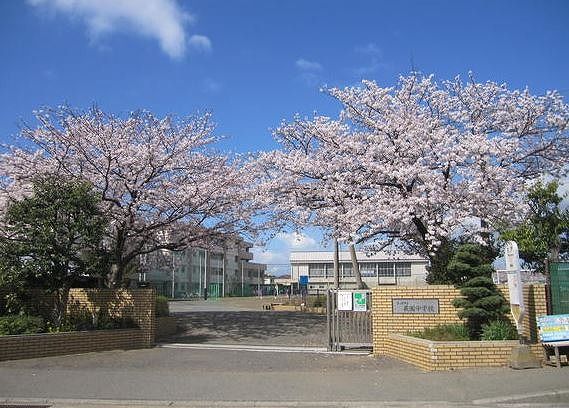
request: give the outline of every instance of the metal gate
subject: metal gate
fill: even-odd
[[[347,348],[372,348],[373,337],[372,336],[372,324],[371,303],[372,299],[370,290],[329,290],[327,294],[327,317],[328,351],[340,351]]]
[[[550,272],[551,298],[552,314],[569,314],[569,263],[552,263],[549,268]]]

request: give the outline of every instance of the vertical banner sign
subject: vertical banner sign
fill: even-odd
[[[356,311],[367,311],[367,293],[365,292],[359,292],[355,291],[357,292],[353,292],[353,310]]]
[[[508,282],[508,286],[510,298],[510,304],[511,312],[515,322],[519,334],[522,335],[522,320],[524,316],[525,309],[523,295],[523,285],[521,279],[521,273],[519,263],[519,255],[517,243],[513,241],[507,241],[505,248],[505,253],[506,267]]]
[[[337,292],[337,300],[338,310],[345,311],[351,311],[352,309],[352,291],[341,290]]]

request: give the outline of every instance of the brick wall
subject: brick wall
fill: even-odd
[[[93,313],[98,312],[101,308],[105,308],[111,316],[122,318],[132,318],[143,332],[145,347],[151,347],[154,343],[156,322],[155,315],[155,289],[71,289],[69,293],[68,306],[68,312],[73,312],[74,309],[83,309]]]
[[[385,354],[405,361],[427,371],[433,371],[477,367],[499,367],[508,365],[513,348],[518,345],[519,341],[481,341],[471,342],[467,341],[451,342],[437,342],[396,334],[390,334],[386,340],[385,349]],[[531,350],[536,357],[541,360],[543,356],[541,345],[532,345]]]
[[[543,315],[547,315],[546,289],[545,285],[524,285],[523,290],[526,312],[522,323],[523,327],[522,331],[525,337],[532,343],[536,343],[539,342],[537,324],[537,317]],[[507,285],[498,285],[499,288],[509,303],[509,294]]]
[[[428,342],[421,339],[400,335],[391,334],[385,339],[383,351],[385,355],[390,356],[414,365],[424,370],[429,371],[433,370],[433,356]]]
[[[373,288],[372,294],[373,351],[376,355],[385,353],[386,340],[390,333],[400,333],[404,334],[413,331],[419,331],[426,327],[432,327],[441,324],[460,322],[457,315],[457,310],[451,303],[453,299],[459,296],[458,290],[451,286],[441,285],[432,285],[424,287],[400,287],[394,286]],[[392,298],[413,299],[439,299],[439,314],[393,314],[392,303]]]
[[[118,318],[131,318],[137,325],[139,329],[115,330],[102,330],[83,332],[56,333],[14,336],[0,336],[0,360],[39,357],[117,349],[151,348],[155,342],[156,321],[155,314],[155,291],[151,289],[90,289],[74,288],[69,291],[67,303],[67,313],[73,313],[81,311],[96,314],[103,308],[110,316]],[[39,315],[48,316],[53,308],[53,298],[38,292],[30,294],[29,302]]]
[[[119,330],[104,330],[58,333],[23,335],[0,336],[0,361],[43,357],[118,349],[134,349],[147,347],[144,332],[139,329],[123,329]]]
[[[91,313],[95,313],[104,308],[110,316],[120,318],[130,318],[144,331],[148,347],[152,346],[155,332],[155,302],[156,294],[154,289],[139,289],[73,288],[69,290],[67,305],[67,312],[71,313],[83,310]],[[45,317],[50,316],[54,306],[54,297],[39,290],[32,289],[28,294],[27,305],[32,314]],[[0,296],[2,300],[7,293],[0,290]]]
[[[442,324],[447,324],[461,322],[457,314],[457,310],[452,304],[452,300],[460,296],[459,290],[452,286],[442,285],[433,285],[424,287],[382,287],[374,288],[372,292],[373,348],[375,355],[387,354],[388,338],[390,334],[403,334]],[[537,342],[537,334],[536,317],[546,313],[545,287],[541,285],[525,285],[524,290],[524,297],[527,311],[524,320],[524,334],[533,342]],[[393,314],[392,303],[393,298],[410,299],[439,299],[439,314]],[[499,288],[509,301],[507,286],[501,284]]]

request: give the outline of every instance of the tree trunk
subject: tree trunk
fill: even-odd
[[[118,288],[122,285],[127,262],[125,262],[126,235],[125,226],[116,229],[114,246],[111,251],[112,255],[112,260],[107,284],[111,288]]]
[[[54,300],[54,322],[57,328],[60,329],[66,319],[67,307],[69,296],[69,288],[65,285],[53,292]]]
[[[111,265],[109,277],[108,282],[108,288],[121,288],[124,283],[125,272],[128,264],[118,261],[120,262],[113,262]]]
[[[559,242],[557,242],[549,248],[549,253],[548,260],[551,262],[559,262],[560,246]],[[558,237],[556,241],[559,241]]]
[[[337,239],[335,237],[334,242],[334,260],[333,258],[334,264],[334,289],[338,289],[339,287],[339,244]]]
[[[109,288],[115,288],[117,284],[119,277],[119,267],[118,263],[114,262],[113,261],[110,268],[110,272],[107,284]]]
[[[349,247],[349,251],[350,253],[353,272],[356,280],[356,289],[363,289],[366,287],[365,286],[362,280],[359,268],[359,264],[358,264],[356,252],[354,244],[350,244]]]

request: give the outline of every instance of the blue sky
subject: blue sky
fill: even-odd
[[[141,107],[161,115],[172,113],[182,116],[207,109],[213,112],[219,134],[228,136],[222,147],[237,152],[254,151],[276,147],[269,130],[297,112],[336,114],[339,105],[318,90],[322,85],[337,86],[353,85],[365,77],[389,86],[412,68],[446,79],[472,70],[478,80],[505,82],[516,88],[528,86],[535,93],[557,88],[566,96],[569,92],[569,1],[333,1],[155,0],[30,0],[32,1],[0,1],[0,142],[11,142],[21,120],[31,121],[31,112],[39,107],[66,103],[83,109],[95,103],[105,110],[121,114]],[[317,233],[297,243],[288,235],[275,240],[260,257],[266,262],[285,263],[289,247],[304,249],[319,247]]]

